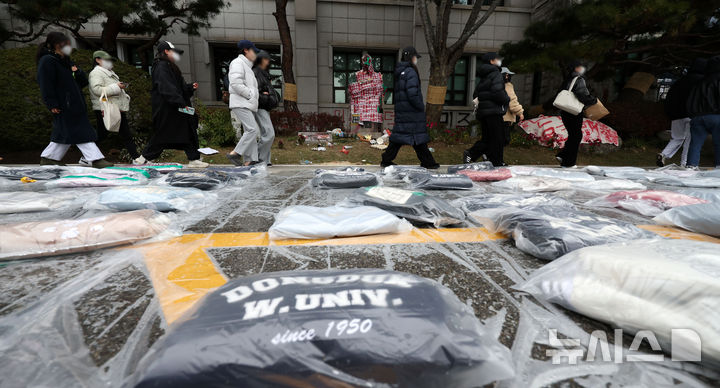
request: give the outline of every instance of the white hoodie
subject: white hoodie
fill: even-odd
[[[230,63],[229,70],[229,88],[230,96],[229,105],[230,109],[237,108],[245,108],[255,112],[258,110],[258,100],[259,94],[257,81],[252,68],[252,62],[243,55],[240,55]]]

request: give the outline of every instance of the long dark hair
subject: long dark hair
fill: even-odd
[[[69,37],[61,32],[54,31],[47,34],[45,42],[44,42],[39,45],[36,57],[36,64],[46,53],[55,51],[55,46],[70,41]]]

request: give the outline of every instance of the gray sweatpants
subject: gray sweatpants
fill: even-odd
[[[260,130],[260,138],[258,144],[258,156],[260,160],[266,163],[272,163],[270,158],[271,148],[275,137],[275,133],[269,112],[263,109],[258,109],[258,111],[254,113],[255,118]]]
[[[258,145],[257,140],[258,132],[258,125],[255,118],[254,112],[246,108],[232,108],[232,120],[233,126],[236,131],[236,135],[239,139],[234,151],[242,156],[245,162],[258,161]]]

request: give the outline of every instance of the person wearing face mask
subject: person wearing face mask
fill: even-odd
[[[481,140],[477,141],[470,149],[464,151],[463,158],[463,163],[472,163],[481,157],[486,158],[496,167],[505,165],[503,158],[503,150],[505,141],[503,116],[507,113],[510,101],[501,72],[502,59],[496,53],[492,52],[483,55],[477,70],[477,84],[472,97],[478,100],[476,111],[476,116],[481,126]]]
[[[279,105],[280,98],[273,86],[270,79],[270,75],[268,71],[271,59],[269,53],[261,49],[256,57],[255,63],[253,70],[258,83],[258,90],[259,94],[258,105],[258,109],[254,116],[259,127],[260,133],[258,144],[258,156],[259,160],[265,161],[269,167],[272,164],[270,155],[273,142],[275,137],[275,133],[269,111],[275,108]]]
[[[561,119],[568,133],[568,137],[564,146],[556,156],[561,167],[568,168],[575,167],[579,148],[583,136],[582,130],[584,111],[576,115],[561,110]],[[580,60],[574,60],[569,64],[567,75],[564,80],[562,89],[568,90],[572,84],[573,86],[571,90],[578,100],[587,107],[597,103],[597,98],[592,95],[587,88],[584,76],[586,68]]]
[[[134,164],[144,164],[159,157],[165,149],[176,149],[184,151],[189,161],[188,166],[192,168],[201,168],[208,167],[207,163],[201,161],[197,131],[198,123],[198,118],[191,107],[191,99],[194,92],[198,87],[197,83],[186,83],[178,66],[183,50],[176,48],[170,41],[162,41],[157,48],[157,53],[152,68],[152,86],[151,95],[153,118],[154,134],[139,158],[135,159]]]
[[[104,91],[109,102],[116,105],[119,109],[121,113],[121,119],[118,133],[122,141],[124,146],[132,159],[137,159],[140,155],[132,138],[128,123],[127,115],[130,105],[130,97],[125,91],[127,84],[120,82],[119,76],[113,71],[114,60],[106,51],[98,50],[93,53],[95,66],[89,75],[89,89],[90,97],[96,118],[96,126],[100,142],[107,137],[108,133],[103,121],[103,114],[101,105],[99,100]]]
[[[97,133],[88,120],[86,102],[81,89],[89,84],[86,74],[69,59],[72,49],[69,38],[61,32],[50,32],[47,36],[45,42],[39,46],[37,56],[37,78],[41,91],[43,101],[52,114],[53,118],[53,126],[50,144],[43,151],[41,155],[41,165],[62,165],[61,161],[71,145],[75,144],[81,152],[83,156],[93,167],[100,168],[108,167],[114,165],[105,160],[103,155],[95,143],[97,139]]]
[[[395,119],[394,127],[389,138],[389,145],[382,155],[381,167],[395,165],[393,161],[403,145],[411,145],[421,163],[421,166],[430,169],[436,169],[440,166],[435,160],[427,145],[430,140],[426,124],[425,105],[423,99],[417,64],[419,55],[414,47],[405,47],[402,52],[401,61],[395,67],[395,87],[394,91],[395,107],[394,115]]]
[[[257,140],[259,129],[254,113],[258,112],[259,98],[258,82],[252,68],[259,50],[250,40],[242,40],[237,43],[240,54],[229,65],[229,86],[230,92],[229,107],[231,111],[233,125],[239,140],[234,150],[225,156],[235,165],[252,165],[262,162],[259,158]]]

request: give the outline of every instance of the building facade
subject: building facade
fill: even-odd
[[[410,45],[415,46],[423,57],[418,66],[423,84],[427,86],[429,75],[429,57],[422,26],[415,2],[411,0],[296,0],[288,3],[287,12],[294,48],[294,69],[300,110],[325,112],[340,116],[350,121],[349,106],[346,89],[349,75],[360,67],[360,58],[363,52],[369,52],[375,59],[376,70],[382,72],[386,91],[383,119],[385,127],[391,127],[393,120],[392,91],[392,72],[401,48]],[[274,59],[272,73],[276,78],[276,87],[281,90],[279,63],[280,53],[280,37],[274,16],[275,4],[274,0],[229,0],[229,7],[211,21],[211,27],[204,30],[197,36],[175,33],[164,37],[186,51],[184,60],[179,64],[186,78],[199,83],[198,97],[206,103],[220,102],[222,81],[228,62],[237,56],[236,41],[247,38],[272,54]],[[532,13],[548,9],[547,0],[504,0],[489,19],[468,41],[465,51],[448,83],[446,102],[442,121],[452,126],[467,126],[472,119],[472,94],[475,83],[475,71],[480,54],[490,51],[498,51],[503,43],[522,39],[524,31],[534,17]],[[472,1],[490,1],[486,0],[456,0],[450,22],[448,39],[451,44],[458,38],[472,7]],[[143,42],[143,37],[120,35],[117,54],[122,60],[140,65],[141,61],[136,50]],[[533,75],[519,75],[514,76],[513,82],[521,103],[529,105],[533,97]],[[87,38],[100,40],[101,25],[98,21],[87,25],[83,33]],[[3,23],[12,23],[5,13]],[[512,63],[507,64],[512,70]]]

